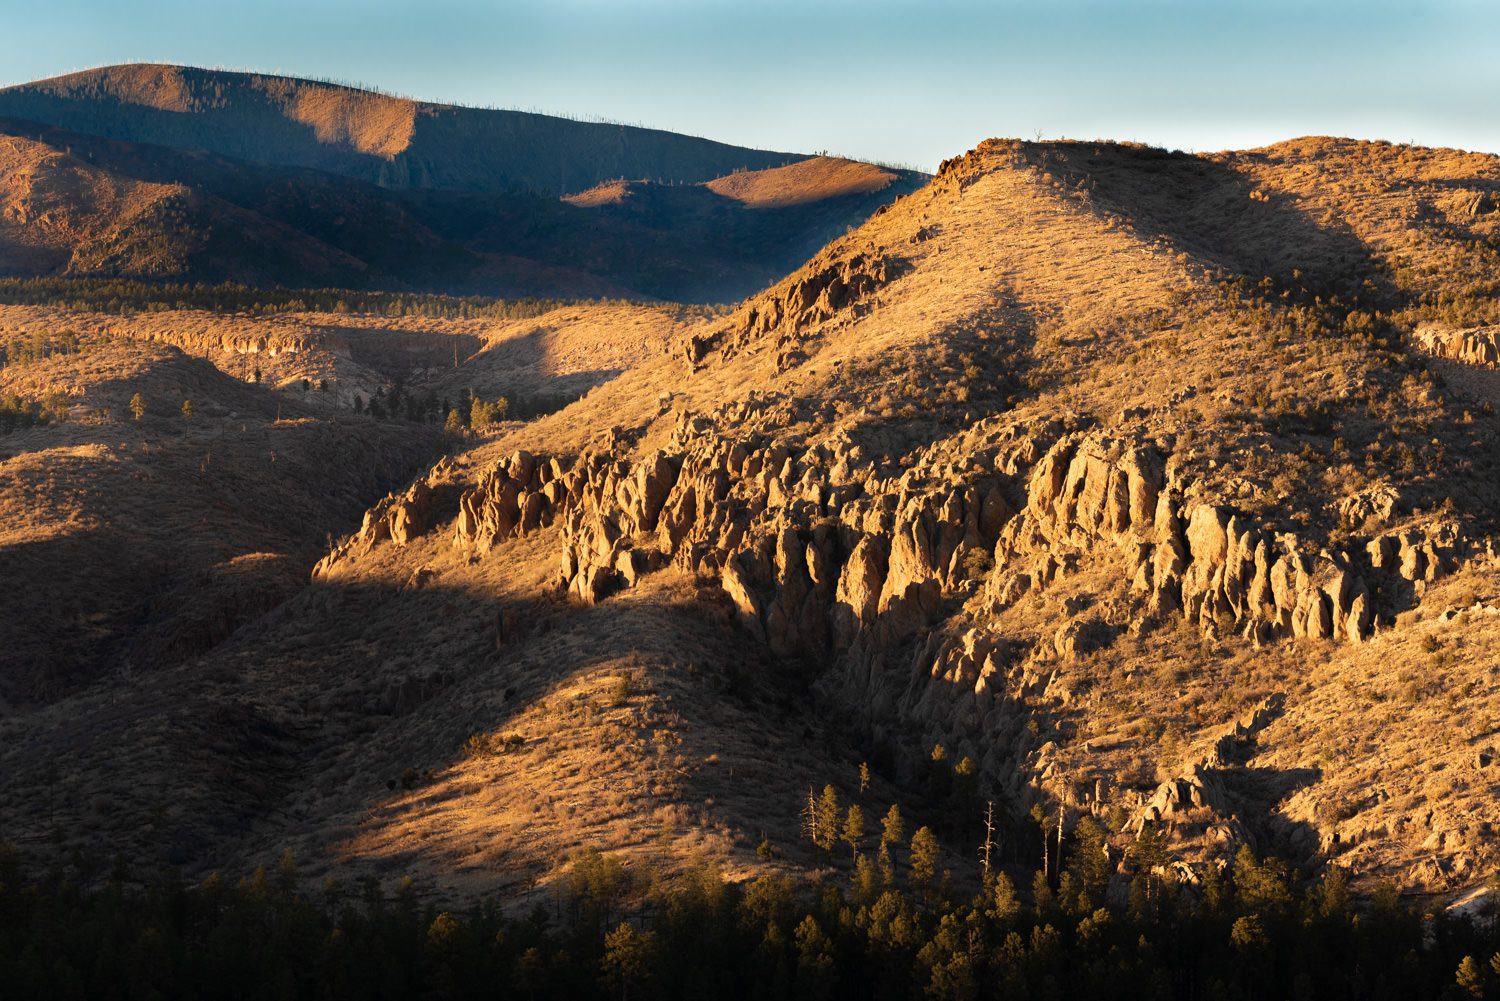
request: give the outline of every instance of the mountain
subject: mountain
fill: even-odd
[[[613,178],[627,177],[673,184],[703,183],[739,170],[761,170],[808,158],[804,155],[749,149],[653,129],[576,121],[544,115],[430,104],[336,84],[276,76],[153,64],[133,64],[100,68],[0,89],[0,115],[40,122],[109,139],[213,152],[236,159],[319,170],[394,189],[504,192],[517,189],[562,195],[581,191]]]
[[[836,159],[763,153],[649,130],[608,128],[540,116],[421,105],[363,91],[287,79],[151,66],[103,69],[0,91],[0,139],[0,275],[19,277],[101,277],[268,286],[374,289],[515,297],[606,297],[705,302],[738,300],[798,265],[826,241],[924,180],[923,174]],[[418,123],[397,142],[396,120]],[[560,163],[570,180],[553,184]]]
[[[804,811],[825,785],[873,819],[892,806],[939,837],[957,895],[975,891],[988,802],[996,862],[1024,877],[1045,851],[1105,858],[1079,914],[1131,896],[1132,875],[1169,880],[1184,902],[1209,893],[1229,859],[1275,856],[1302,872],[1341,871],[1364,893],[1386,880],[1441,904],[1481,885],[1500,862],[1493,832],[1500,576],[1494,544],[1500,428],[1494,413],[1500,157],[1330,138],[1305,138],[1253,150],[1193,156],[1124,143],[987,141],[728,312],[581,304],[505,321],[366,314],[213,315],[7,307],[5,389],[29,407],[75,401],[66,424],[31,427],[3,439],[6,517],[39,539],[162,509],[142,454],[194,455],[210,446],[182,417],[139,424],[97,400],[187,365],[236,412],[282,400],[321,434],[394,434],[431,448],[430,424],[364,417],[322,380],[398,392],[402,415],[432,415],[423,398],[557,393],[527,418],[450,434],[445,456],[405,460],[406,478],[356,516],[289,495],[280,504],[298,539],[339,524],[317,553],[277,541],[306,582],[263,615],[258,605],[188,655],[48,685],[8,684],[0,822],[35,871],[123,852],[139,864],[240,872],[293,852],[304,878],[392,881],[407,873],[434,903],[498,894],[522,912],[575,884],[570,861],[603,849],[643,883],[698,872],[708,859],[731,881],[786,874],[852,880],[852,854],[810,844]],[[5,577],[52,581],[19,620],[30,651],[78,630],[95,559],[58,548],[25,563],[4,543]],[[859,188],[862,168],[826,165],[817,178],[733,177],[692,197],[738,198],[744,212],[776,212],[808,187]],[[272,442],[225,416],[212,454],[266,479]],[[622,183],[578,195],[572,209],[665,218],[651,188]],[[91,373],[89,358],[150,350],[116,383]],[[110,480],[61,460],[80,448],[137,474]],[[207,457],[171,467],[184,498],[206,492]],[[242,540],[207,565],[248,557],[263,509],[246,501]],[[359,460],[328,467],[350,498],[372,485]],[[276,365],[271,381],[215,381],[249,357]],[[158,633],[159,618],[105,622],[122,643]],[[313,484],[334,453],[300,455],[291,473]],[[47,352],[65,328],[97,349]]]

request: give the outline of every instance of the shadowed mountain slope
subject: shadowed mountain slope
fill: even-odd
[[[16,119],[0,119],[0,276],[101,277],[268,285],[394,289],[512,296],[625,297],[696,301],[730,301],[756,290],[798,264],[830,238],[923,180],[915,173],[821,158],[768,174],[740,173],[729,180],[777,192],[756,202],[694,183],[614,182],[617,197],[598,198],[599,188],[567,202],[522,190],[398,192],[320,170],[252,162],[206,151],[120,141]]]
[[[580,191],[614,177],[644,178],[669,183],[699,183],[739,170],[759,170],[806,158],[797,154],[754,150],[658,130],[611,124],[582,122],[536,114],[467,108],[419,102],[341,85],[275,76],[152,64],[132,64],[95,69],[0,89],[0,115],[33,120],[112,139],[211,151],[239,159],[317,169],[390,188],[501,192],[516,189],[563,194]]]

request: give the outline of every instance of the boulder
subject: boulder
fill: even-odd
[[[432,502],[432,490],[424,481],[417,481],[391,509],[389,517],[390,524],[389,533],[392,540],[397,546],[403,546],[426,531]]]

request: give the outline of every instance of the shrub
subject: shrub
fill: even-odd
[[[633,675],[628,671],[616,678],[611,691],[612,698],[611,703],[614,707],[621,707],[628,703],[632,691]]]
[[[446,440],[453,443],[463,437],[464,425],[460,413],[456,410],[449,410],[445,421],[443,434]]]
[[[70,407],[70,399],[63,391],[53,389],[44,395],[41,402],[42,417],[59,422],[66,421]]]

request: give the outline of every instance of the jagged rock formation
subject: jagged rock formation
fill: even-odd
[[[1068,705],[1076,697],[1056,664],[1107,647],[1126,629],[1140,633],[1177,616],[1209,637],[1236,634],[1260,644],[1284,637],[1359,642],[1417,597],[1422,587],[1452,571],[1468,547],[1455,525],[1441,522],[1380,534],[1362,548],[1311,547],[1292,535],[1269,536],[1223,504],[1209,503],[1184,477],[1169,438],[995,419],[951,442],[936,444],[899,475],[886,476],[845,439],[801,449],[741,441],[683,413],[671,449],[636,454],[630,437],[617,432],[573,460],[518,452],[486,469],[457,501],[452,544],[481,555],[508,539],[556,526],[562,545],[557,584],[578,600],[594,605],[667,565],[719,580],[744,630],[775,653],[838,665],[832,675],[870,726],[891,713],[974,734],[984,740],[983,770],[1016,803],[1046,795],[1102,815],[1123,801],[1141,825],[1166,822],[1176,837],[1216,849],[1252,841],[1218,778],[1244,757],[1246,746],[1281,708],[1269,701],[1215,742],[1209,755],[1149,795],[1057,772],[1027,726],[1038,705]],[[1129,603],[1085,607],[1032,647],[984,623],[1030,593],[1100,567],[1128,582]],[[434,496],[450,470],[440,465],[431,477],[372,509],[360,534],[328,560],[387,538],[399,546],[433,525]],[[928,626],[934,626],[912,650],[906,682],[893,684],[894,655]]]
[[[1414,333],[1415,340],[1422,349],[1435,356],[1468,364],[1493,368],[1500,360],[1500,329],[1492,326],[1466,329],[1453,329],[1434,324],[1423,324],[1418,326]]]
[[[958,456],[939,449],[898,477],[884,479],[844,440],[795,452],[782,444],[761,448],[709,431],[706,422],[683,415],[678,428],[679,450],[630,458],[630,440],[617,436],[573,459],[518,452],[487,469],[458,499],[453,544],[484,554],[498,542],[559,524],[563,540],[559,582],[589,604],[667,564],[721,580],[748,631],[780,653],[871,655],[940,616],[945,600],[975,597],[981,610],[997,611],[1098,559],[1118,561],[1138,604],[1129,628],[1139,632],[1177,613],[1210,636],[1236,634],[1261,643],[1289,636],[1357,642],[1368,637],[1381,610],[1390,616],[1428,584],[1453,571],[1469,549],[1456,524],[1440,521],[1380,534],[1359,549],[1317,548],[1290,534],[1268,536],[1225,505],[1207,502],[1182,480],[1171,453],[1143,435],[1064,430],[1057,420],[1029,428],[995,421]],[[386,537],[399,546],[428,530],[454,475],[446,460],[401,495],[390,495],[367,513],[361,530],[319,565],[319,574],[356,546],[367,550]],[[971,641],[934,654],[932,674],[985,692],[990,672]],[[1065,623],[1053,639],[1054,653],[1070,658],[1108,644],[1112,628],[1094,615]],[[1026,484],[1019,513],[1006,497]]]
[[[911,269],[900,257],[860,253],[843,260],[825,253],[779,285],[750,302],[721,327],[706,333],[689,335],[682,348],[690,368],[697,369],[715,351],[726,361],[760,341],[774,339],[777,371],[785,371],[807,359],[807,348],[802,343],[802,333],[848,309],[851,317],[863,315],[870,307],[867,299],[876,291]]]
[[[381,540],[389,540],[395,545],[404,547],[412,540],[426,533],[437,519],[447,515],[454,491],[454,468],[450,459],[444,457],[423,476],[415,481],[401,494],[389,494],[366,512],[359,531],[343,540],[314,567],[311,575],[314,580],[326,577],[333,568],[352,554],[371,551]]]
[[[1369,635],[1375,612],[1371,582],[1397,576],[1408,582],[1431,582],[1451,570],[1463,545],[1452,526],[1430,526],[1426,534],[1409,531],[1380,536],[1355,553],[1309,545],[1290,533],[1272,537],[1245,522],[1228,507],[1185,496],[1170,457],[1163,457],[1152,444],[1089,433],[1064,437],[1044,455],[1031,476],[1026,508],[1002,537],[994,558],[999,570],[990,593],[996,603],[1008,604],[1102,545],[1121,551],[1134,591],[1147,597],[1145,613],[1137,629],[1174,611],[1213,634],[1239,633],[1260,643],[1277,636],[1328,638],[1357,642]]]

